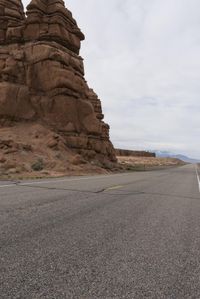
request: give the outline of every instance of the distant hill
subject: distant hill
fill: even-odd
[[[120,149],[115,149],[116,155],[119,156],[126,156],[141,157],[156,157],[156,154],[152,152],[144,151],[136,151],[132,150]]]
[[[156,156],[159,157],[166,157],[179,159],[187,163],[190,163],[195,164],[200,162],[200,158],[198,161],[198,159],[194,159],[181,154],[175,154],[165,151],[154,151],[156,152]]]

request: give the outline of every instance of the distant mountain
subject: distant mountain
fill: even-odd
[[[181,154],[174,154],[170,152],[164,151],[155,151],[157,157],[166,157],[179,159],[187,163],[190,163],[195,164],[200,162],[200,158],[198,161],[198,159],[194,159]]]

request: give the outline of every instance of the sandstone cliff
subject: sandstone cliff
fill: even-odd
[[[63,146],[66,147],[66,151],[70,150],[77,153],[87,160],[110,161],[116,161],[114,149],[109,139],[109,126],[103,122],[101,103],[94,91],[89,88],[84,77],[84,70],[83,59],[79,56],[80,44],[84,37],[71,13],[64,5],[64,0],[32,0],[28,6],[25,14],[21,0],[0,0],[0,130],[10,129],[11,135],[13,130],[18,126],[25,131],[30,132],[30,127],[35,128],[36,123],[51,132],[57,134],[62,141]],[[0,149],[1,156],[5,154],[3,145]],[[21,153],[19,149],[16,155]],[[30,147],[32,141],[29,139]]]

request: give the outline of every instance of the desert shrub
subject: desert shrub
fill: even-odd
[[[44,169],[44,162],[42,158],[39,158],[36,162],[32,164],[31,169],[32,167],[32,170],[36,171],[40,171]]]

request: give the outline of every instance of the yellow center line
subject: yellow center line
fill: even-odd
[[[106,189],[105,191],[108,191],[122,188],[125,186],[122,185],[116,185],[118,186],[114,186]]]

